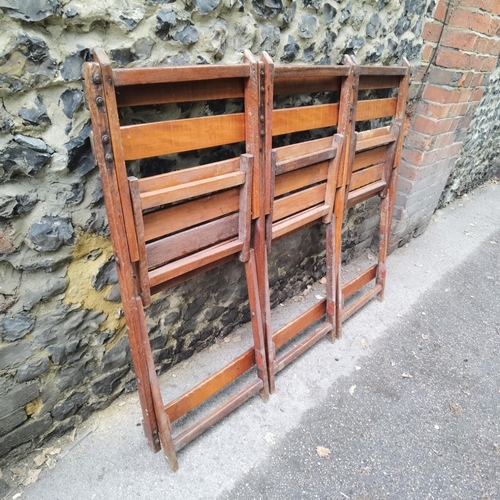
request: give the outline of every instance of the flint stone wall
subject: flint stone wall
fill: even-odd
[[[97,3],[73,0],[0,0],[0,286],[0,456],[5,461],[20,456],[50,437],[66,432],[94,411],[109,405],[121,392],[134,389],[134,380],[99,178],[90,152],[89,137],[90,125],[82,91],[81,68],[94,46],[102,46],[118,66],[172,65],[240,62],[245,48],[257,54],[266,49],[277,63],[339,64],[344,53],[355,54],[361,63],[394,64],[405,56],[417,67],[420,62],[422,26],[435,9],[435,0],[347,0],[339,1],[239,0],[103,0]],[[202,348],[249,318],[241,265],[235,262],[158,296],[148,311],[154,357],[160,372]],[[270,261],[273,305],[302,289],[324,273],[324,254],[320,252],[324,235],[320,229],[311,228],[275,245]],[[344,259],[350,259],[371,245],[377,222],[375,201],[349,210],[344,227]]]
[[[494,177],[500,178],[500,87],[500,57],[497,66],[491,74],[482,99],[474,114],[466,135],[460,155],[453,168],[439,202],[440,206],[444,206],[461,195],[470,191],[486,181]]]

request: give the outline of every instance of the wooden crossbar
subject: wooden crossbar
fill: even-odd
[[[204,117],[125,126],[121,127],[124,156],[124,160],[133,160],[201,149],[228,144],[238,143],[245,140],[245,118],[243,112],[234,114]]]
[[[117,93],[117,103],[118,107],[128,107],[163,104],[188,102],[207,101],[218,99],[242,98],[244,95],[244,84],[243,79],[229,78],[227,79],[217,80],[174,82],[168,82],[145,84],[139,84],[120,87]]]
[[[395,115],[397,106],[397,98],[384,98],[386,99],[381,99],[361,101],[358,102],[356,113],[356,121],[363,121],[393,116]]]
[[[382,180],[382,176],[384,171],[384,163],[379,163],[379,164],[357,171],[352,174],[349,189],[354,192],[358,189],[364,186],[372,184],[378,181]]]
[[[204,401],[218,392],[254,366],[254,349],[252,348],[246,351],[214,374],[205,379],[197,385],[176,399],[165,405],[165,409],[172,423],[198,406]]]
[[[325,105],[309,106],[274,110],[272,113],[273,126],[272,131],[273,136],[277,136],[290,133],[321,128],[331,127],[337,125],[338,119],[338,104],[323,104]]]
[[[273,217],[273,222],[278,221],[283,218],[309,208],[320,203],[324,202],[326,190],[326,183],[318,185],[281,198],[274,202]]]

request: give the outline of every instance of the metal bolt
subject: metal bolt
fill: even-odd
[[[265,134],[265,133],[264,129],[261,129],[260,134],[262,136],[266,135]]]
[[[111,163],[113,161],[113,157],[112,154],[109,153],[105,155],[105,158],[106,162]]]
[[[263,92],[264,92],[265,88],[264,86],[261,86],[260,90]]]
[[[108,135],[104,134],[102,137],[102,143],[104,144],[108,144],[110,140]]]
[[[263,114],[261,114],[260,117],[260,121],[262,121],[263,122],[265,118]]]
[[[95,101],[96,105],[100,107],[104,106],[104,100],[102,96],[97,96],[95,99]]]
[[[260,72],[261,76],[264,76],[264,70],[261,70]]]
[[[93,82],[98,85],[102,83],[102,78],[100,74],[94,74],[93,77]]]

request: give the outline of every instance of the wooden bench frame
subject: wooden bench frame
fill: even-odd
[[[252,172],[259,171],[260,149],[259,94],[260,81],[259,64],[248,51],[245,64],[230,66],[208,66],[129,69],[112,69],[104,51],[95,49],[94,62],[86,63],[84,69],[87,97],[93,125],[92,140],[94,154],[99,167],[134,366],[143,414],[144,431],[154,452],[162,446],[172,470],[178,469],[176,452],[259,391],[265,401],[269,392],[264,340],[254,253],[251,245],[251,202],[258,199],[260,177]],[[151,303],[152,295],[225,263],[236,257],[244,263],[247,281],[254,345],[224,367],[179,397],[165,405],[160,390],[146,324],[144,308]],[[118,107],[217,99],[244,98],[244,113],[122,126],[119,122]],[[141,179],[127,177],[125,161],[227,144],[245,142],[247,152],[238,158]],[[249,384],[176,436],[170,425],[255,366],[257,375]],[[154,207],[162,207],[151,214],[143,212]]]
[[[337,272],[340,260],[340,241],[342,216],[348,159],[347,151],[353,149],[355,139],[353,127],[353,101],[354,67],[347,58],[345,66],[275,66],[267,54],[263,53],[261,59],[264,65],[264,92],[262,109],[265,120],[265,173],[266,185],[263,193],[260,217],[255,222],[255,248],[259,281],[259,289],[267,349],[270,391],[274,392],[276,374],[327,334],[333,342],[335,336]],[[326,224],[326,298],[274,332],[272,327],[267,255],[271,248],[272,241],[317,223]],[[276,95],[336,91],[341,94],[338,103],[281,109],[273,109],[273,100]],[[272,142],[274,136],[327,127],[337,127],[337,133],[332,136],[273,149]],[[283,354],[277,355],[276,350],[281,348],[323,317],[325,321],[315,328],[313,332]]]
[[[339,339],[342,333],[342,323],[376,296],[383,301],[386,278],[386,263],[392,218],[396,193],[400,162],[405,133],[405,121],[406,105],[409,93],[410,66],[406,58],[401,67],[388,67],[360,66],[353,57],[352,62],[356,65],[355,98],[355,122],[393,117],[393,122],[390,126],[374,127],[369,130],[357,133],[355,150],[350,155],[345,193],[346,209],[376,196],[381,197],[378,254],[378,262],[357,276],[342,287],[339,264],[338,280],[337,323],[336,334]],[[363,90],[398,89],[398,97],[358,100],[358,94]],[[347,305],[346,301],[371,282],[375,283]]]
[[[92,147],[99,167],[143,417],[144,432],[153,451],[163,448],[172,470],[177,470],[177,451],[259,391],[264,400],[275,390],[275,374],[326,335],[333,341],[340,336],[343,322],[376,295],[383,299],[388,242],[404,133],[404,119],[410,73],[408,63],[396,68],[359,66],[353,57],[346,56],[343,66],[276,66],[265,52],[257,62],[247,50],[244,64],[153,68],[112,69],[105,52],[96,48],[93,61],[84,65],[86,93],[92,120]],[[166,406],[162,400],[143,309],[151,303],[151,296],[236,258],[244,263],[248,287],[254,346]],[[277,331],[272,330],[267,256],[273,241],[318,222],[326,225],[326,298]],[[382,197],[378,263],[342,287],[340,278],[342,221],[347,208],[376,195]],[[118,107],[233,98],[244,98],[244,113],[122,126],[119,122]],[[125,161],[233,143],[245,142],[246,152],[238,158],[140,179],[127,176]],[[174,435],[171,423],[195,408],[255,366],[257,377],[246,387],[178,435]],[[274,95],[331,91],[340,91],[339,103],[273,110]],[[336,135],[273,149],[273,136],[336,125]],[[399,89],[398,97],[357,102],[359,90],[387,88],[388,84]],[[276,351],[324,316],[325,322],[297,345],[276,358]],[[355,122],[395,116],[393,125],[355,133]],[[348,306],[343,302],[375,279],[375,286]],[[172,223],[166,231],[164,220],[168,212]],[[294,207],[299,199],[303,208]]]

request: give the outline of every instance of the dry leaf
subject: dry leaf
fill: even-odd
[[[422,334],[421,336],[423,340],[428,340],[429,336],[425,334]]]
[[[356,385],[352,385],[349,390],[349,392],[352,396],[353,395],[356,389]]]
[[[12,498],[12,500],[16,500],[22,496],[22,493],[16,493]]]
[[[322,277],[319,281],[320,284],[326,284],[327,282],[327,281],[326,277]]]
[[[76,435],[77,430],[75,427],[72,432],[70,434],[70,439],[73,443],[74,442]]]
[[[25,469],[18,467],[13,467],[15,468],[11,468],[10,471],[11,473],[17,476],[23,476],[25,473]]]
[[[54,448],[49,452],[47,452],[51,455],[56,455],[60,454],[61,450],[61,448]]]
[[[365,349],[367,348],[367,343],[365,339],[363,339],[365,338],[361,339],[360,343],[362,348]]]
[[[41,472],[41,469],[35,469],[31,471],[30,471],[28,475],[24,481],[23,482],[23,486],[27,486],[37,481],[39,476]]]
[[[413,378],[412,375],[411,375],[408,373],[404,373],[400,376],[403,378],[409,378],[407,379]]]
[[[459,404],[452,401],[450,401],[449,404],[450,409],[455,417],[456,417],[460,416],[463,412],[463,409]]]
[[[331,453],[330,449],[327,448],[323,446],[317,446],[316,449],[318,456],[323,458],[327,458],[329,457]]]
[[[322,295],[316,294],[315,297],[317,300],[322,300],[324,297]]]
[[[34,462],[36,467],[39,467],[44,464],[47,459],[47,458],[44,451],[34,458]]]
[[[497,454],[500,455],[500,445],[496,443],[494,443],[493,446]]]

